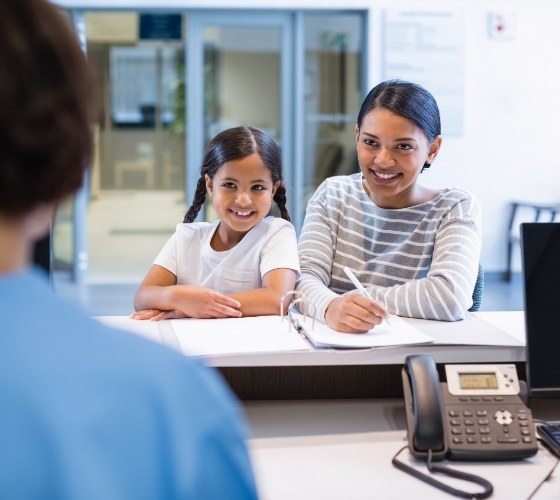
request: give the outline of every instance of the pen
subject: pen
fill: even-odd
[[[365,288],[357,278],[351,270],[351,269],[345,266],[344,265],[343,270],[352,283],[361,294],[366,297],[371,298],[369,294]],[[385,318],[385,320],[389,324],[391,324],[388,318]]]

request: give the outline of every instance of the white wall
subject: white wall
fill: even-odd
[[[482,263],[486,271],[496,271],[505,269],[506,230],[509,202],[517,199],[545,202],[560,202],[560,127],[557,122],[560,111],[560,59],[557,54],[560,43],[560,3],[549,0],[514,1],[510,0],[433,0],[426,2],[400,2],[388,0],[220,0],[195,0],[187,4],[182,0],[100,0],[58,0],[58,4],[65,7],[132,8],[221,8],[346,9],[359,8],[370,12],[370,28],[368,49],[370,84],[377,83],[380,73],[379,14],[384,7],[410,8],[416,11],[423,9],[463,9],[465,20],[465,95],[464,108],[465,124],[463,137],[446,139],[440,156],[432,169],[423,175],[423,182],[432,186],[461,186],[474,192],[481,201],[484,212],[484,226]],[[490,11],[516,14],[516,32],[513,40],[491,40],[487,32],[487,16]]]
[[[423,174],[422,182],[433,187],[460,186],[474,192],[481,202],[484,213],[482,264],[486,271],[500,271],[505,269],[507,233],[510,200],[521,200],[560,203],[560,146],[560,125],[558,121],[560,114],[560,59],[557,52],[560,47],[560,4],[548,0],[520,1],[432,1],[425,4],[375,0],[371,1],[372,31],[378,30],[377,13],[384,7],[403,8],[408,4],[413,11],[456,8],[463,11],[465,19],[465,74],[464,133],[462,137],[445,139],[439,158],[431,169]],[[515,13],[515,34],[513,40],[498,40],[488,37],[488,12]],[[379,73],[379,36],[372,32],[370,46],[371,84],[376,83]],[[520,269],[518,250],[513,268]]]
[[[465,9],[466,18],[465,73],[465,137],[446,140],[438,161],[426,178],[432,186],[460,185],[474,192],[481,201],[484,212],[484,226],[482,263],[486,270],[501,270],[505,268],[506,234],[510,200],[525,200],[560,203],[560,128],[558,124],[560,105],[558,94],[560,87],[560,59],[557,52],[560,45],[560,5],[539,0],[531,2],[494,2],[486,7],[480,1]],[[513,41],[490,39],[487,34],[487,13],[491,10],[516,13],[516,33]]]

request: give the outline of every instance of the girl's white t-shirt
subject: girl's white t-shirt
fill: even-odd
[[[293,225],[284,219],[268,216],[253,227],[235,247],[223,252],[217,252],[211,248],[210,241],[219,224],[219,220],[212,223],[203,222],[178,224],[175,232],[165,245],[153,263],[160,266],[175,274],[178,285],[196,285],[210,288],[222,294],[230,294],[262,287],[262,277],[271,270],[282,268],[294,269],[299,274],[300,269],[296,235]]]

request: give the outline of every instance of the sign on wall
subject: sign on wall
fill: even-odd
[[[139,19],[139,34],[141,40],[182,40],[182,18],[181,14],[140,14]]]
[[[383,79],[402,79],[420,84],[433,94],[439,105],[442,123],[442,133],[446,136],[463,136],[464,94],[464,25],[462,13],[454,11],[418,11],[391,9],[386,9],[383,14],[383,26],[382,69]]]

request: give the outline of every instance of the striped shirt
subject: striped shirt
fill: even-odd
[[[361,172],[348,176],[339,176],[326,179],[319,187],[309,202],[299,242],[301,274],[297,287],[315,307],[317,317],[323,319],[328,305],[341,294],[356,290],[343,271],[344,266],[350,267],[366,288],[372,298],[384,304],[389,313],[407,317],[453,321],[463,319],[472,302],[472,295],[477,276],[481,245],[481,210],[478,201],[466,191],[455,188],[442,190],[430,201],[415,206],[399,209],[384,209],[375,205],[363,188]]]

